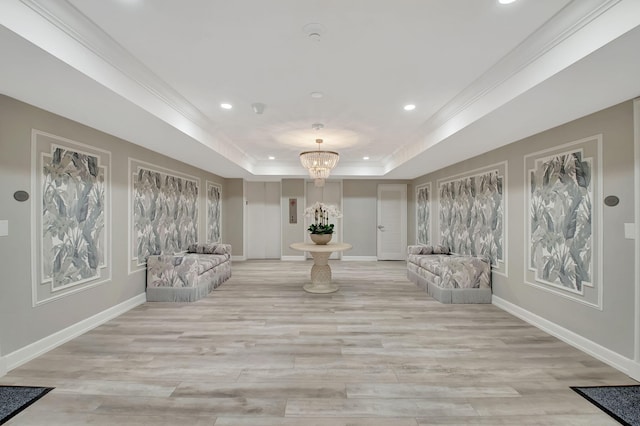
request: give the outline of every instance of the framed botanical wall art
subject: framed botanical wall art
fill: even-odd
[[[601,203],[594,203],[602,194],[600,169],[601,147],[601,136],[596,136],[524,156],[527,187],[526,208],[526,264],[525,281],[531,284],[594,307],[601,308],[602,281],[599,277],[601,270]]]
[[[207,205],[206,228],[206,242],[210,243],[215,242],[220,242],[221,236],[221,220],[222,198],[222,189],[221,185],[208,181],[207,180],[206,185],[207,196],[206,199]]]
[[[36,201],[32,204],[34,225],[33,264],[38,266],[34,274],[33,300],[36,305],[109,280],[111,276],[109,242],[110,210],[110,153],[79,142],[34,130],[32,134],[33,172],[34,177],[32,192]]]
[[[455,253],[472,255],[476,256],[483,255],[489,257],[494,272],[507,275],[507,257],[505,220],[506,214],[506,184],[507,162],[496,164],[447,178],[438,180],[438,206],[439,210],[438,219],[440,244],[447,246]]]
[[[130,246],[131,256],[130,273],[144,269],[148,255],[163,254],[173,254],[185,251],[189,244],[198,242],[198,221],[199,191],[200,179],[131,158],[129,162],[130,172]]]
[[[423,244],[427,245],[431,243],[431,231],[430,227],[431,213],[431,208],[430,204],[431,200],[431,182],[416,187],[416,244]]]

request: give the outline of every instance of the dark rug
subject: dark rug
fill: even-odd
[[[54,388],[18,386],[0,386],[0,426],[42,397]]]
[[[582,387],[570,387],[575,391],[608,414],[623,425],[630,426],[640,426],[640,385],[630,385],[626,386],[604,386]]]

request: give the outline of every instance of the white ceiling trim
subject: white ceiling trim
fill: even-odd
[[[378,162],[372,162],[365,165],[341,163],[331,176],[385,176],[410,160],[428,153],[430,149],[490,115],[494,111],[529,91],[573,64],[640,24],[640,0],[575,0],[570,3],[426,121],[412,139]],[[253,175],[306,176],[305,172],[296,159],[275,162],[259,161],[219,134],[214,123],[192,104],[66,0],[1,0],[0,5],[0,23],[14,32],[173,128],[187,136],[202,150],[210,149]],[[496,148],[511,141],[497,143],[491,148]],[[466,159],[463,152],[458,161]]]
[[[22,37],[76,69],[146,111],[250,172],[252,171],[254,159],[230,141],[223,141],[213,136],[215,124],[175,90],[161,79],[72,5],[64,0],[5,0],[0,3],[0,23]]]
[[[397,148],[386,161],[385,174],[389,172],[449,137],[561,71],[640,24],[640,2],[631,0],[579,0],[570,3],[480,77],[449,102],[422,125],[421,140]]]
[[[488,93],[549,52],[621,0],[582,0],[578,2],[571,2],[553,17],[516,47],[475,81],[456,96],[426,122],[426,127],[437,128],[461,112]]]

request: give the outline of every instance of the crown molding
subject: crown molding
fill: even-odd
[[[371,173],[378,176],[384,176],[441,142],[593,52],[640,23],[640,3],[636,0],[573,0],[531,35],[428,119],[411,139],[378,162],[366,165],[370,170],[337,166],[335,173],[355,176]],[[220,155],[253,175],[270,175],[276,172],[274,164],[258,160],[225,137],[212,121],[179,93],[136,58],[92,21],[66,0],[2,0],[0,4],[0,23],[37,46],[91,78],[156,118],[178,130],[196,142]],[[300,171],[295,160],[281,166],[277,174],[298,175]]]
[[[58,56],[49,49],[42,37],[47,31],[42,28],[33,28],[37,25],[41,27],[44,20],[61,32],[78,45],[81,49],[74,52],[77,56],[77,64],[74,57],[67,55],[63,61],[157,117],[250,172],[253,167],[255,160],[236,145],[216,134],[216,125],[177,91],[164,81],[92,21],[66,0],[18,0],[22,4],[41,18],[41,22],[35,22],[33,18],[18,28],[14,26],[9,28],[51,54]],[[122,85],[112,79],[114,72],[120,77],[142,90],[142,93],[122,89]],[[91,70],[80,64],[88,59],[80,56],[88,51],[103,63],[97,65],[93,62]],[[156,101],[149,103],[149,96]]]
[[[571,65],[639,24],[640,19],[631,16],[628,21],[633,21],[626,26],[618,25],[614,22],[607,22],[609,32],[599,32],[598,37],[586,37],[580,46],[576,46],[576,36],[616,6],[620,5],[633,10],[638,9],[638,4],[628,0],[574,0],[569,3],[555,15],[473,82],[447,103],[424,123],[412,141],[400,147],[385,159],[385,173],[389,172],[487,114],[527,91],[536,85]],[[548,57],[548,64],[540,65]],[[535,73],[526,71],[535,69]]]

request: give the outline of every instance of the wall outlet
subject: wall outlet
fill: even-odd
[[[624,230],[625,238],[628,239],[635,239],[635,223],[624,223]]]
[[[0,220],[0,236],[8,236],[8,220]]]

